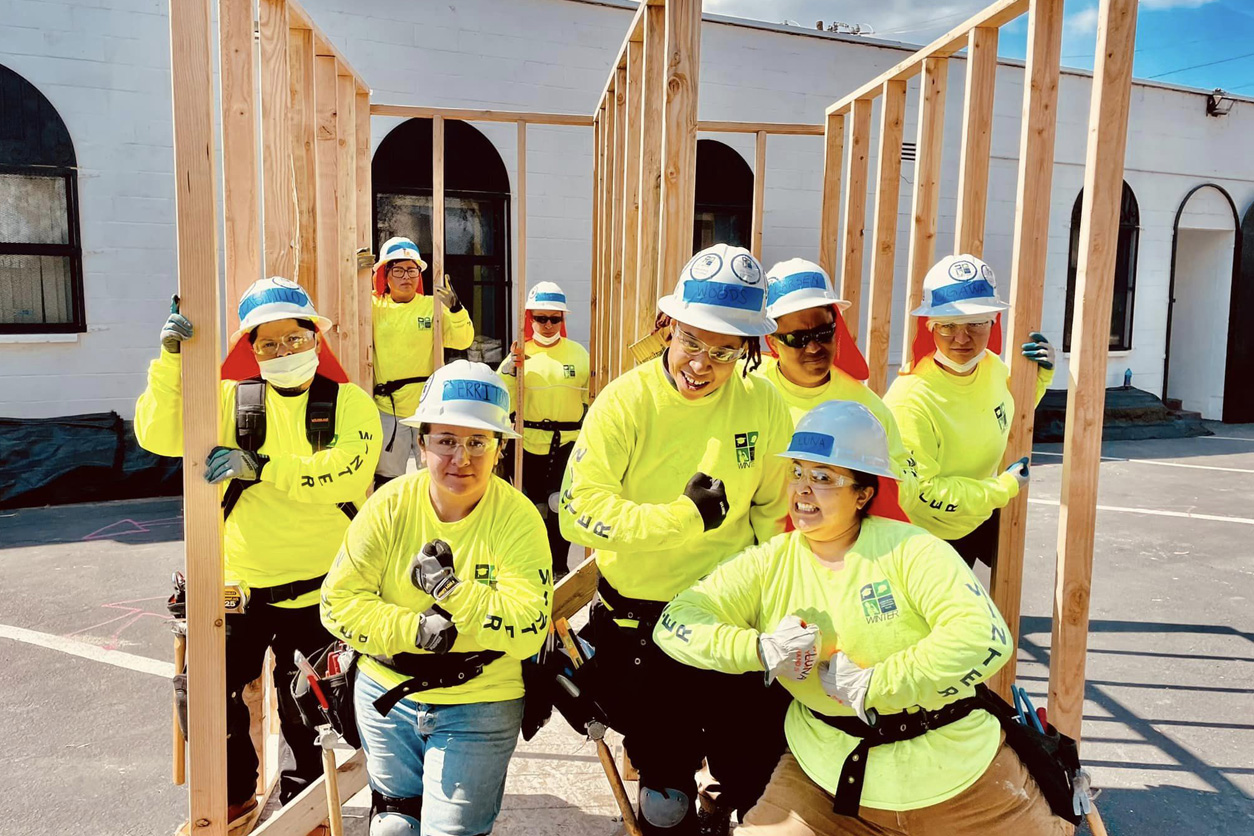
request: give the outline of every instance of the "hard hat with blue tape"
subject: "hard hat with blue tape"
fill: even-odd
[[[788,314],[811,308],[835,305],[842,311],[848,308],[851,303],[841,299],[833,289],[830,278],[820,266],[804,259],[794,258],[776,264],[767,274],[767,315],[776,320]]]
[[[502,378],[487,365],[466,360],[457,360],[442,367],[431,376],[424,387],[417,409],[413,416],[401,419],[400,423],[416,427],[422,424],[444,424],[499,433],[508,438],[516,438],[509,416],[509,396]]]
[[[403,237],[392,237],[386,241],[380,251],[378,259],[373,267],[376,271],[381,267],[393,261],[408,260],[414,261],[421,270],[425,271],[429,265],[421,256],[418,246],[411,239]]]
[[[529,291],[525,305],[525,310],[543,310],[568,312],[567,297],[563,290],[554,282],[545,281],[538,283]]]
[[[911,312],[914,316],[926,317],[934,321],[954,318],[996,314],[1010,307],[998,298],[995,274],[991,267],[981,259],[969,254],[945,256],[929,270],[923,281],[923,304]]]
[[[241,338],[262,324],[288,319],[303,319],[313,321],[320,332],[326,332],[332,325],[331,319],[318,315],[306,290],[297,283],[281,277],[272,277],[255,281],[242,295],[237,311],[241,326],[230,336],[229,344],[232,349]]]
[[[858,402],[836,400],[821,403],[803,415],[797,425],[787,449],[778,456],[858,471],[894,480],[900,479],[892,467],[888,451],[887,436],[883,426],[867,407]]]
[[[697,253],[683,269],[673,293],[659,300],[658,306],[663,313],[684,324],[718,334],[748,337],[760,337],[775,332],[776,322],[766,314],[766,278],[759,262],[748,250],[723,244],[717,244]]]

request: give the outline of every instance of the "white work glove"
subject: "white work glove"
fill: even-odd
[[[1050,370],[1054,368],[1056,356],[1055,348],[1041,332],[1030,332],[1031,342],[1023,343],[1021,347],[1021,352],[1024,357],[1035,362],[1043,369]]]
[[[1073,780],[1073,811],[1076,816],[1088,815],[1092,811],[1091,796],[1091,775],[1085,768],[1080,768]]]
[[[820,632],[817,625],[807,624],[795,615],[789,615],[780,621],[773,633],[760,635],[758,641],[758,654],[764,668],[766,684],[771,684],[778,675],[796,681],[803,681],[811,671],[817,658],[817,649],[820,642]]]
[[[444,600],[460,582],[454,572],[454,559],[450,547],[445,541],[437,539],[425,544],[420,552],[412,558],[408,574],[413,585],[440,601]]]
[[[511,344],[510,352],[503,363],[499,373],[504,375],[515,376],[517,367],[522,364],[519,363],[519,355],[520,351],[518,341]]]
[[[865,703],[870,681],[875,667],[861,668],[856,664],[842,651],[838,651],[832,659],[819,665],[818,674],[821,685],[828,696],[853,709],[858,717],[865,723],[870,724]]]
[[[1030,478],[1030,458],[1026,456],[1013,463],[1005,472],[1011,474],[1015,479],[1020,490],[1024,488],[1029,484]]]
[[[444,285],[434,289],[434,296],[451,312],[457,312],[460,308],[459,300],[455,292],[449,284],[445,283]]]

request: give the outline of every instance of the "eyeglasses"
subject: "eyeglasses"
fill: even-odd
[[[963,332],[970,336],[984,336],[990,333],[993,324],[992,320],[961,323],[945,322],[935,324],[932,330],[941,336],[947,338],[952,338]]]
[[[389,270],[389,274],[393,277],[398,278],[404,277],[419,278],[423,272],[418,268],[408,268],[394,267]]]
[[[256,355],[265,358],[276,357],[281,347],[286,347],[290,353],[298,353],[307,349],[315,339],[315,333],[307,330],[302,330],[287,334],[278,340],[270,339],[262,339],[253,343],[253,350]]]
[[[815,468],[804,468],[794,462],[789,481],[792,486],[798,486],[807,481],[813,489],[826,491],[836,489],[854,484],[854,480],[850,477],[834,473],[828,470]]]
[[[533,315],[532,318],[534,322],[543,325],[560,325],[563,321],[563,316],[555,316]]]
[[[464,449],[471,458],[480,458],[497,447],[497,438],[478,435],[463,438],[453,435],[436,435],[428,434],[423,436],[424,445],[437,454],[446,457],[454,457],[460,449]]]
[[[712,362],[723,364],[731,364],[742,358],[747,353],[744,345],[736,347],[718,346],[711,346],[706,343],[676,327],[672,332],[673,338],[687,355],[696,355],[704,352]]]
[[[832,324],[804,330],[799,330],[774,335],[785,345],[794,349],[804,349],[809,343],[814,342],[822,344],[830,343],[834,339],[836,332],[836,325]]]

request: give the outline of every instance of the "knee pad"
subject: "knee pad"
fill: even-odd
[[[422,802],[422,797],[398,798],[390,797],[372,789],[371,794],[370,825],[370,836],[414,836],[420,833],[420,825]]]
[[[683,791],[673,788],[653,789],[642,784],[639,791],[639,806],[641,817],[654,827],[666,829],[677,827],[689,813],[692,803],[690,796]]]

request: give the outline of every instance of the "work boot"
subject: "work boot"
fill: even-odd
[[[228,827],[227,831],[230,836],[235,836],[236,833],[246,833],[249,829],[250,820],[258,802],[255,797],[241,804],[229,805],[227,811]],[[176,836],[190,836],[191,832],[190,821],[184,821],[176,831]]]

